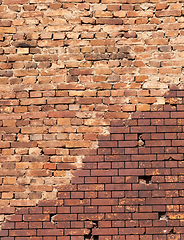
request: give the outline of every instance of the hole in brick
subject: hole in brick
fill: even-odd
[[[174,229],[173,227],[169,232],[169,234],[175,234]]]
[[[57,214],[49,214],[50,218],[50,222],[54,223],[53,219],[52,218]]]
[[[50,216],[50,222],[52,218],[52,217],[56,215],[54,214],[49,214]]]
[[[93,227],[94,228],[98,228],[98,221],[92,221]]]
[[[168,220],[168,216],[167,216],[166,212],[160,212],[158,213],[159,215],[159,220],[166,220],[167,221]]]
[[[144,184],[148,184],[152,183],[151,179],[152,181],[152,176],[139,176],[139,183]]]
[[[84,240],[97,240],[100,238],[96,235],[93,236],[91,232],[87,235],[84,235]]]
[[[84,240],[91,239],[93,239],[92,233],[92,229],[91,228],[89,234],[85,235],[84,236]]]
[[[145,140],[144,142],[142,134],[138,134],[138,146],[141,147],[145,146]]]
[[[19,140],[18,139],[17,133],[15,136],[15,141]]]
[[[84,240],[98,240],[99,239],[97,235],[93,235],[92,233],[92,229],[94,228],[98,228],[98,221],[92,221],[92,226],[93,224],[92,228],[88,229],[90,230],[89,233],[89,234],[84,235]]]

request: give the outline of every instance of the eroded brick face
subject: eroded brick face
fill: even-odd
[[[125,240],[184,240],[183,162],[184,144],[183,125],[184,119],[183,92],[184,28],[184,0],[83,0],[2,0],[0,4],[0,184],[0,219],[1,225],[0,236],[1,240]]]

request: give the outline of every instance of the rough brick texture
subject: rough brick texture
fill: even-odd
[[[0,240],[155,240],[184,240],[184,135],[183,131],[184,119],[184,77],[183,73],[184,59],[184,0],[0,0],[0,208]]]

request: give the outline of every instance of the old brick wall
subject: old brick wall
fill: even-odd
[[[184,0],[46,0],[1,0],[0,9],[0,184],[0,240],[160,240],[184,240],[184,135],[183,131],[184,119],[184,77],[183,73],[184,61]]]

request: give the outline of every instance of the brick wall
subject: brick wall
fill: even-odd
[[[184,135],[183,131],[184,119],[184,77],[183,73],[184,59],[184,0],[46,0],[1,0],[0,7],[0,184],[0,240],[159,240],[184,240],[184,163],[183,156]]]

